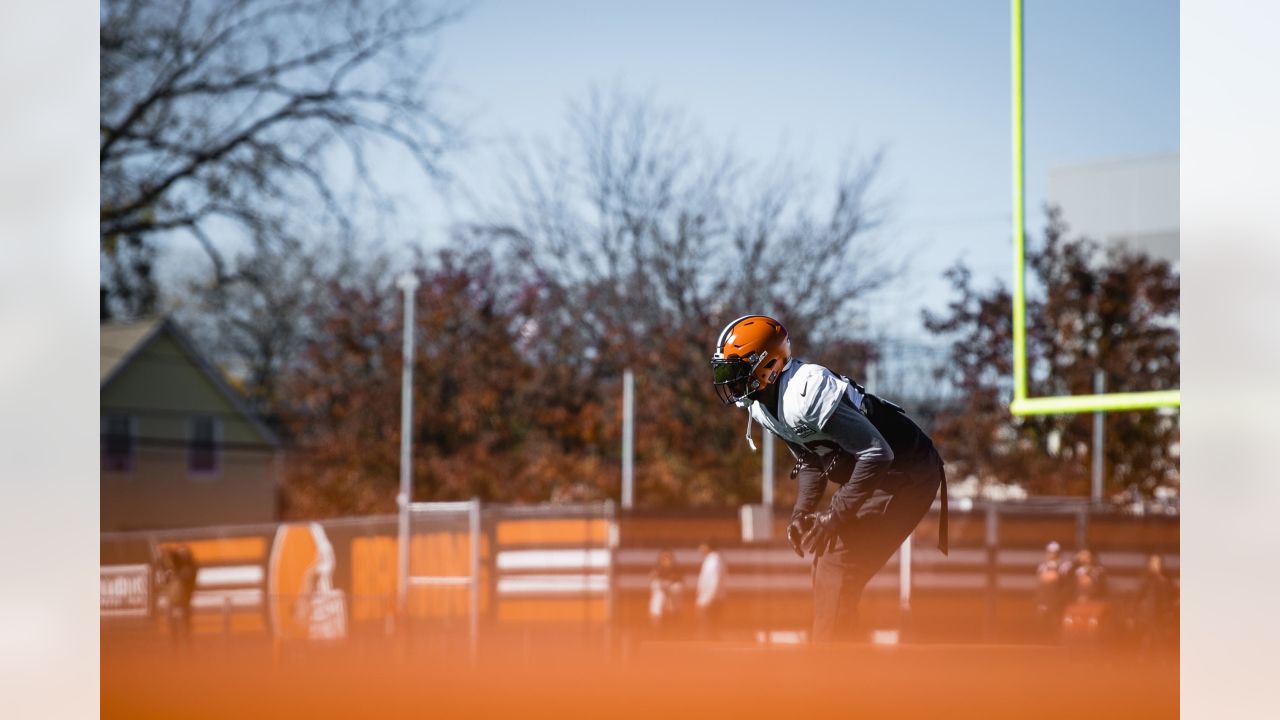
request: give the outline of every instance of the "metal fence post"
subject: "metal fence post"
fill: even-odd
[[[500,600],[498,589],[499,572],[498,563],[499,546],[497,529],[503,517],[500,506],[489,507],[489,522],[484,531],[489,553],[488,576],[486,585],[488,589],[489,599],[487,618],[491,626],[496,624],[498,616],[498,607]]]
[[[989,641],[994,632],[997,620],[997,601],[999,589],[998,564],[999,523],[998,510],[998,504],[994,502],[988,502],[986,507],[985,526],[985,536],[987,572],[986,585],[986,621],[984,627],[984,633]]]
[[[480,567],[481,541],[481,500],[473,497],[469,511],[470,547],[470,573],[471,577],[470,588],[470,613],[469,632],[470,654],[473,663],[477,659],[478,651],[479,621]]]
[[[604,544],[606,555],[606,583],[604,640],[606,657],[612,657],[613,653],[616,612],[616,544],[615,540],[617,536],[615,502],[611,499],[605,499],[603,507],[603,512],[606,523],[606,530]]]

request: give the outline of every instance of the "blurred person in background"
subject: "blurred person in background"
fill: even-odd
[[[659,554],[656,564],[650,575],[650,591],[649,614],[651,627],[665,635],[669,634],[679,611],[684,588],[682,575],[676,564],[672,551],[663,549]]]
[[[1094,600],[1104,600],[1107,591],[1105,570],[1092,549],[1086,548],[1078,552],[1071,566],[1069,576],[1072,584],[1070,588],[1073,601]]]
[[[1064,640],[1069,644],[1080,647],[1095,647],[1101,644],[1110,630],[1108,626],[1111,618],[1110,607],[1106,599],[1106,582],[1105,571],[1092,550],[1086,548],[1078,552],[1071,566],[1069,577],[1072,600],[1063,610],[1062,628]]]
[[[191,630],[191,606],[198,572],[198,568],[190,549],[185,546],[171,546],[162,549],[157,564],[157,583],[161,594],[166,600],[166,619],[169,633],[173,642],[178,645],[189,645]]]
[[[1055,541],[1050,541],[1045,548],[1045,558],[1036,568],[1036,587],[1034,601],[1034,608],[1037,631],[1042,640],[1051,640],[1056,638],[1061,625],[1061,620],[1064,603],[1063,586],[1065,582],[1064,569],[1067,563],[1061,558],[1061,546]]]
[[[720,625],[726,592],[727,569],[714,539],[709,539],[700,544],[699,551],[703,557],[696,588],[696,607],[698,618],[698,633],[700,639],[714,640],[719,638]]]
[[[722,401],[748,410],[747,439],[752,448],[751,425],[756,421],[783,440],[797,461],[791,475],[800,483],[787,537],[798,556],[813,553],[814,620],[812,637],[817,642],[859,639],[858,607],[864,587],[921,521],[942,489],[938,548],[947,552],[947,504],[943,463],[930,438],[897,406],[871,394],[855,382],[824,367],[792,357],[790,339],[784,326],[774,318],[750,314],[727,324],[718,337],[711,362],[713,384]],[[826,509],[817,508],[829,481],[839,485]]]
[[[1140,648],[1146,651],[1160,650],[1168,647],[1176,628],[1175,609],[1177,591],[1173,581],[1165,573],[1163,559],[1159,554],[1150,554],[1134,601],[1134,627]]]

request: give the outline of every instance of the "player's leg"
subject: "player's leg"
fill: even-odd
[[[892,473],[860,508],[856,516],[841,530],[835,547],[816,561],[814,568],[814,617],[813,640],[820,641],[859,639],[860,634],[858,606],[866,584],[887,562],[911,533],[932,506],[942,479],[942,465],[940,459],[906,473]]]
[[[885,513],[893,495],[878,487],[859,510],[857,515],[840,528],[835,546],[814,562],[814,612],[813,641],[857,640],[859,636],[859,617],[858,608],[865,585],[892,555],[893,546],[885,540]]]
[[[936,498],[943,479],[943,466],[940,458],[934,453],[933,461],[924,463],[903,473],[895,485],[892,496],[885,509],[881,528],[883,540],[891,545],[892,550],[898,548],[912,533],[931,508]]]
[[[858,609],[862,588],[855,576],[845,548],[838,542],[837,547],[815,560],[813,567],[813,598],[814,612],[812,638],[813,642],[830,642],[842,638],[848,631],[849,626],[856,626],[858,621]]]

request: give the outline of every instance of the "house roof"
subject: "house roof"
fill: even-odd
[[[158,335],[168,333],[191,360],[194,366],[198,368],[237,411],[243,415],[269,443],[277,446],[281,444],[276,434],[248,407],[240,393],[230,386],[220,370],[215,367],[203,356],[185,331],[167,316],[128,323],[106,323],[101,326],[100,387],[105,388],[120,371]]]
[[[163,322],[163,318],[152,318],[143,321],[127,323],[109,323],[101,325],[100,372],[100,385],[105,385],[110,378],[149,341]]]

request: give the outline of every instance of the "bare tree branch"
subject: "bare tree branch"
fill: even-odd
[[[233,216],[244,226],[285,228],[284,215],[314,205],[319,213],[302,213],[309,221],[327,217],[348,235],[363,192],[378,213],[393,206],[369,170],[365,155],[372,146],[396,147],[412,158],[426,180],[443,178],[442,154],[456,143],[457,132],[441,115],[427,85],[435,36],[461,14],[456,6],[433,6],[410,0],[188,0],[174,4],[153,0],[106,0],[101,10],[100,217],[104,263],[112,261],[113,238],[130,235],[149,242],[163,234],[184,233],[201,245],[219,267],[228,265],[213,223],[221,216]]]

